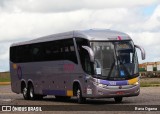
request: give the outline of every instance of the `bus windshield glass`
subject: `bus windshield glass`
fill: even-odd
[[[100,78],[111,80],[124,80],[133,78],[138,76],[138,60],[136,52],[132,41],[120,41],[118,42],[91,42],[91,45],[93,50],[95,54],[94,71],[96,76]]]

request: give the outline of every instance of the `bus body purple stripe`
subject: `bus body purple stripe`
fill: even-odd
[[[109,81],[105,80],[100,80],[100,83],[105,85],[109,85]]]
[[[104,80],[100,80],[100,83],[103,84],[110,86],[114,86],[113,85],[117,86],[124,85],[128,85],[128,81],[127,80],[119,81],[110,81]]]

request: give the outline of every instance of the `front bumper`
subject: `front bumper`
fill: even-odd
[[[99,87],[95,85],[91,87],[93,88],[87,88],[87,91],[90,90],[90,92],[86,92],[85,96],[83,97],[92,98],[106,98],[121,97],[125,97],[138,96],[140,92],[140,84],[136,84],[138,85],[129,85],[119,86],[115,86]]]

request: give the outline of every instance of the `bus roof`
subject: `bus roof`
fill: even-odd
[[[16,46],[21,45],[30,44],[42,42],[52,41],[57,40],[71,38],[83,38],[87,39],[91,41],[107,41],[112,40],[110,41],[119,40],[129,40],[131,39],[129,35],[125,33],[121,32],[108,29],[91,29],[87,30],[78,30],[67,32],[55,34],[50,35],[38,38],[28,41],[16,43],[12,44],[12,46]]]

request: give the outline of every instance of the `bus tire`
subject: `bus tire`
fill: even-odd
[[[28,91],[29,95],[29,99],[32,100],[39,100],[43,99],[44,96],[42,95],[36,95],[34,92],[34,88],[33,84],[29,84],[29,90],[28,88],[29,93]]]
[[[29,92],[27,87],[26,86],[25,84],[23,87],[22,85],[22,91],[23,97],[25,100],[29,100]]]
[[[29,88],[28,92],[29,90],[29,99],[31,100],[35,100],[36,97],[34,93],[34,89],[33,84],[29,84],[28,90]]]
[[[80,86],[79,84],[76,90],[76,95],[78,103],[81,104],[86,102],[86,98],[82,97],[82,91],[80,87]]]
[[[115,97],[114,99],[116,103],[121,103],[123,98],[124,97]]]

